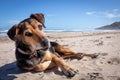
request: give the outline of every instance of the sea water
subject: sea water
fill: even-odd
[[[88,28],[74,27],[69,28],[57,27],[53,28],[55,27],[51,28],[46,28],[43,30],[47,33],[61,32],[99,32],[103,31],[101,32],[106,31],[114,31],[112,30],[97,30],[94,28]],[[7,35],[7,33],[10,28],[11,27],[0,27],[0,36],[2,36]]]

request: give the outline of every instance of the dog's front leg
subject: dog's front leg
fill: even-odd
[[[72,77],[76,75],[75,74],[78,72],[76,71],[65,63],[63,59],[56,56],[57,55],[52,54],[52,60],[57,66],[61,68],[62,72],[68,77]]]

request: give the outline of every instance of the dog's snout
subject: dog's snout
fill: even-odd
[[[48,39],[43,38],[42,41],[42,45],[48,47],[49,46],[49,42]]]

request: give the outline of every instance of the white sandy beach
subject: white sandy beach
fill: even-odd
[[[87,32],[67,32],[53,33],[49,33],[47,34],[50,40],[53,41],[59,42],[60,44],[70,48],[73,50],[80,52],[89,53],[89,54],[94,53],[99,54],[98,58],[92,59],[88,57],[84,57],[83,59],[79,60],[75,59],[73,60],[67,59],[69,60],[65,60],[65,62],[75,69],[80,71],[79,72],[79,73],[74,76],[76,77],[70,78],[72,79],[66,77],[60,70],[58,70],[55,68],[51,70],[48,70],[44,72],[36,72],[38,73],[32,72],[28,72],[20,70],[15,64],[16,59],[15,58],[15,51],[14,53],[15,47],[14,42],[9,39],[7,38],[9,37],[0,37],[0,80],[120,80],[120,31],[115,31],[111,32]]]

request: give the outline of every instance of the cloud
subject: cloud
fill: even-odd
[[[92,11],[86,12],[86,15],[91,16],[95,16],[93,15],[100,16],[111,19],[116,18],[120,18],[120,10],[118,9],[111,9],[113,10],[100,11]]]
[[[109,19],[116,18],[120,18],[120,13],[119,9],[112,9],[114,10],[104,12],[103,15],[107,18],[111,18]]]
[[[93,11],[89,11],[91,12],[86,12],[86,15],[94,15],[96,13]]]
[[[115,18],[119,18],[120,17],[120,13],[117,14],[113,13],[104,13],[104,16],[107,18],[111,18],[109,19]]]
[[[120,10],[118,9],[113,9],[114,12],[118,12]]]

